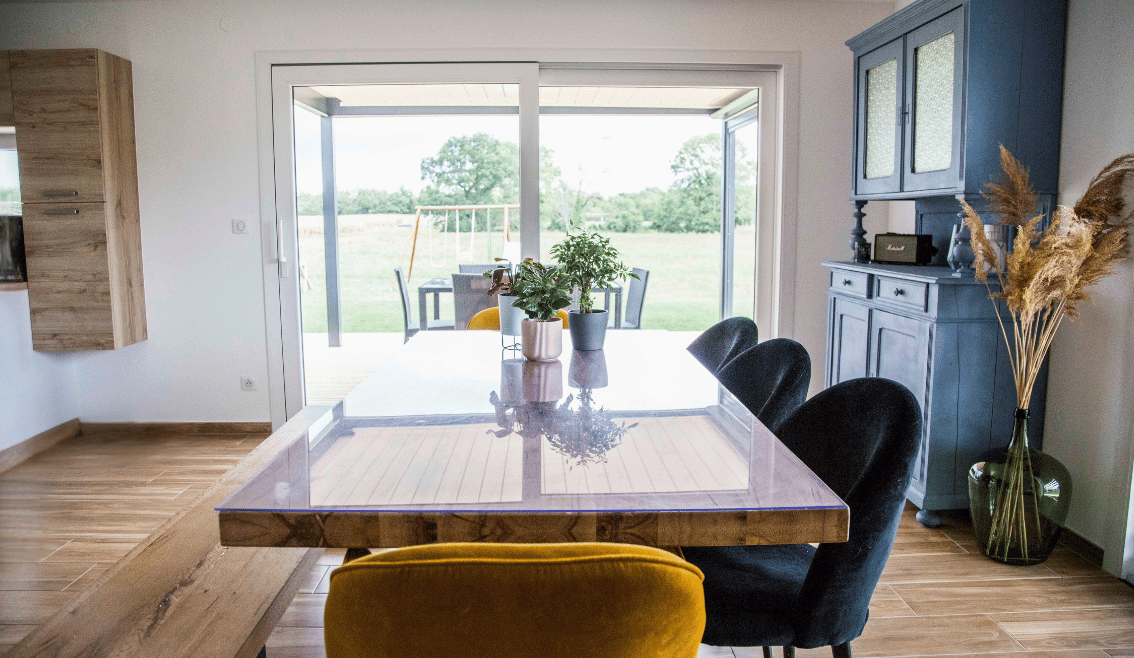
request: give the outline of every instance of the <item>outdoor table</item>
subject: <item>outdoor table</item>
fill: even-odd
[[[419,327],[420,331],[426,331],[428,322],[428,295],[433,295],[434,319],[440,319],[440,293],[453,293],[452,279],[448,277],[435,277],[427,280],[418,287],[419,305]],[[610,287],[596,290],[595,293],[602,293],[604,297],[604,309],[611,311],[611,295],[614,295],[613,319],[613,328],[621,330],[622,322],[622,296],[623,288],[620,283],[614,282]]]
[[[695,334],[658,331],[612,332],[600,352],[574,352],[564,331],[564,355],[543,363],[512,358],[513,352],[500,349],[495,331],[420,333],[343,400],[325,414],[218,507],[222,543],[227,546],[392,547],[455,541],[537,542],[604,541],[664,546],[771,544],[846,541],[849,519],[848,507],[684,349]]]

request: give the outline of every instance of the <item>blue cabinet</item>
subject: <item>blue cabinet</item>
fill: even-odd
[[[908,499],[928,513],[919,517],[931,521],[935,510],[968,508],[966,471],[973,463],[1006,446],[1011,434],[1014,388],[1007,352],[987,289],[970,277],[953,277],[948,267],[906,266],[826,262],[830,275],[825,382],[827,386],[858,377],[885,377],[902,383],[914,393],[922,407],[924,431]],[[1037,382],[1029,435],[1032,445],[1041,448],[1046,373]]]
[[[846,42],[855,55],[853,199],[909,199],[945,195],[978,195],[982,186],[1000,175],[999,146],[1004,145],[1031,170],[1033,184],[1039,193],[1052,195],[1057,191],[1066,0],[919,0]]]

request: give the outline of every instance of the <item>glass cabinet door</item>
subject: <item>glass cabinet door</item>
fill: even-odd
[[[856,194],[870,194],[896,192],[901,189],[901,123],[903,98],[902,89],[904,61],[902,39],[898,39],[859,57],[857,67],[857,88],[859,95],[857,102]]]
[[[903,168],[904,174],[903,191],[913,191],[956,188],[960,177],[961,62],[964,40],[963,8],[958,8],[908,34],[905,43],[907,108]]]

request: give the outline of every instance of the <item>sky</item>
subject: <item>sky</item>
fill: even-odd
[[[622,192],[636,192],[652,186],[665,189],[675,180],[669,164],[683,143],[693,136],[721,133],[721,122],[705,116],[667,115],[646,116],[640,115],[545,115],[540,117],[540,145],[551,149],[565,181],[573,187],[583,180],[583,190],[609,196]],[[337,188],[343,190],[371,188],[393,192],[404,186],[416,194],[425,186],[420,175],[421,159],[434,156],[448,137],[486,132],[501,140],[518,142],[518,117],[485,115],[449,116],[340,117],[333,120]],[[300,192],[317,193],[321,190],[318,117],[305,110],[296,109],[296,133],[297,188]]]

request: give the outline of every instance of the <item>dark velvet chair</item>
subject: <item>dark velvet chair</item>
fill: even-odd
[[[830,645],[835,658],[851,655],[851,641],[862,633],[867,620],[869,602],[892,547],[921,435],[921,412],[916,398],[901,384],[881,378],[863,378],[840,383],[812,397],[782,424],[780,437],[850,508],[849,542],[841,543],[775,546],[684,547],[685,558],[704,572],[707,615],[704,643],[719,646],[763,646],[769,656],[768,647],[783,646],[785,656],[794,656],[794,647],[813,648]]]
[[[723,320],[706,330],[686,348],[715,375],[730,360],[756,344],[758,339],[757,325],[749,318],[736,317]]]
[[[719,381],[742,402],[765,426],[778,435],[780,426],[795,411],[801,406],[806,398],[811,376],[811,362],[806,349],[798,342],[785,338],[776,338],[755,345],[727,362],[717,374]]]

